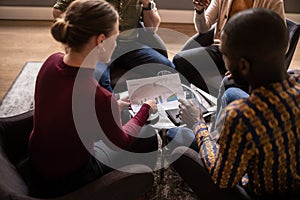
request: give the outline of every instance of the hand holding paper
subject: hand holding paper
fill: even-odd
[[[158,110],[157,105],[154,100],[148,100],[144,102],[144,103],[149,105],[151,107],[149,115],[150,114],[154,114],[158,112]]]

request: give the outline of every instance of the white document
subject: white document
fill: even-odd
[[[185,99],[185,97],[181,83],[180,78],[178,73],[173,73],[175,74],[171,74],[146,78],[130,80],[126,80],[130,100],[132,109],[135,113],[138,111],[144,102],[150,99],[154,100],[157,104],[159,109],[166,110],[174,109],[178,108],[179,103],[177,99]]]

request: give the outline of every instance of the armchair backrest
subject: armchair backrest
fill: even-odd
[[[0,199],[3,200],[10,200],[12,194],[20,194],[27,195],[29,191],[29,189],[27,185],[19,174],[15,166],[10,162],[6,156],[3,151],[1,151],[0,156],[0,164],[1,162],[0,171],[0,175],[1,179],[0,184]]]
[[[288,31],[289,29],[289,46],[288,50],[286,54],[285,65],[287,69],[289,68],[291,61],[298,43],[300,31],[300,23],[298,23],[287,18],[286,20]]]
[[[23,178],[19,172],[16,166],[28,155],[28,138],[33,126],[33,114],[31,111],[17,116],[4,118],[0,118],[0,175],[1,179],[0,184],[0,199],[3,200],[10,199],[12,194],[21,194],[26,195],[29,193],[29,189]]]
[[[285,57],[285,65],[287,69],[289,68],[291,61],[297,46],[299,38],[300,30],[300,23],[298,23],[290,19],[286,18],[287,27],[289,32],[289,45],[288,50]],[[183,47],[182,50],[185,50],[202,46],[208,46],[212,44],[213,42],[214,31],[214,27],[207,32],[205,33],[197,33],[188,40]]]
[[[32,176],[28,160],[28,141],[33,125],[33,111],[29,111],[29,112],[19,115],[11,117],[0,118],[0,196],[0,200],[45,200],[50,198],[42,198],[34,197],[38,191],[30,185]],[[88,200],[105,199],[109,200],[116,199],[136,199],[149,190],[150,190],[154,182],[154,176],[150,167],[143,165],[127,165],[118,170],[114,170],[94,181],[70,193],[51,199],[54,200],[79,200],[83,199]]]
[[[10,117],[0,118],[0,143],[1,147],[5,152],[5,153],[10,161],[15,165],[24,160],[28,155],[28,140],[31,132],[33,128],[33,111],[28,111],[28,112],[18,115]]]
[[[168,58],[168,55],[166,46],[164,42],[158,34],[154,32],[149,31],[144,25],[145,24],[141,21],[140,20],[138,25],[139,31],[139,36],[138,40],[142,43],[154,49],[163,55],[167,58]]]

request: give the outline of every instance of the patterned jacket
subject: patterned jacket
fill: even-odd
[[[200,150],[200,154],[216,185],[222,188],[231,188],[236,185],[243,182],[244,187],[251,193],[257,195],[284,194],[292,194],[299,191],[300,187],[300,156],[299,152],[300,146],[300,74],[298,70],[286,80],[257,88],[251,92],[249,98],[245,98],[234,101],[225,108],[220,119],[217,123],[217,132],[221,135],[217,144],[210,134],[204,122],[200,122],[195,126],[194,131]]]

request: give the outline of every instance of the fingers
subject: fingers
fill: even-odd
[[[207,8],[209,6],[210,2],[209,0],[193,0],[192,3],[196,5],[200,5],[199,6]]]
[[[203,5],[202,1],[197,0],[193,0],[192,2],[197,5],[203,6],[204,4]]]
[[[130,103],[129,102],[121,101],[123,100],[119,100],[117,101],[119,106],[121,109],[122,110],[128,109],[130,107]]]
[[[175,116],[178,117],[180,119],[182,119],[182,115],[183,113],[181,109],[178,114],[178,115]]]
[[[225,74],[225,75],[228,79],[228,80],[232,79],[232,75],[230,71],[227,71]]]
[[[183,110],[184,109],[190,109],[194,107],[195,107],[195,102],[194,104],[193,100],[184,100],[180,99],[178,100],[180,104],[179,107],[180,108]]]
[[[129,102],[129,96],[128,95],[120,99],[121,100],[127,102]]]
[[[146,100],[148,101],[144,102],[145,103],[149,105],[150,105],[151,109],[150,110],[150,114],[153,114],[157,112],[158,110],[156,102],[153,100]]]
[[[189,101],[180,99],[178,100],[180,104],[179,105],[180,111],[184,113],[185,114],[189,115],[193,115],[195,114],[197,116],[202,115],[201,110],[198,104],[197,106],[197,102],[194,101],[196,100],[187,100]]]
[[[180,106],[185,106],[185,108],[188,104],[188,102],[187,101],[183,99],[180,99],[178,100],[180,104],[179,106],[182,105]]]

